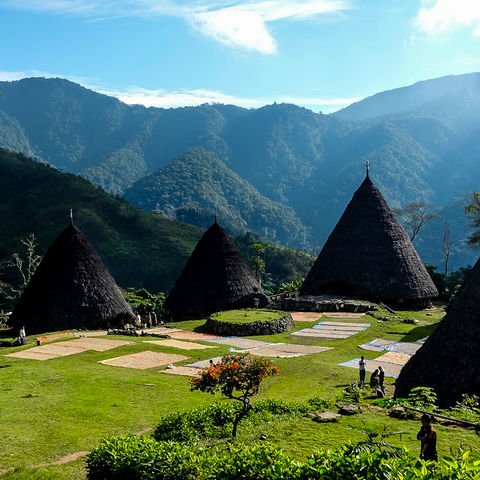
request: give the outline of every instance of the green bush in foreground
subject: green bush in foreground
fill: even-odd
[[[87,460],[88,480],[114,480],[118,479],[139,480],[310,480],[409,480],[418,479],[429,480],[480,479],[480,461],[472,461],[466,453],[461,460],[442,459],[437,464],[416,459],[405,449],[394,456],[388,450],[376,449],[358,452],[353,445],[347,445],[333,452],[323,450],[316,452],[305,462],[296,462],[292,456],[271,445],[265,444],[250,446],[239,444],[232,446],[230,452],[224,455],[216,455],[214,450],[184,443],[159,442],[147,437],[126,436],[105,438],[96,449],[91,452]]]

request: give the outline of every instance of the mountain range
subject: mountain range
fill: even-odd
[[[448,215],[454,247],[450,261],[452,268],[475,262],[477,253],[463,244],[469,228],[463,209],[465,195],[480,186],[480,149],[477,140],[480,130],[480,73],[429,80],[369,97],[334,114],[326,115],[288,104],[273,104],[256,110],[218,104],[170,109],[149,108],[126,105],[114,98],[99,94],[66,80],[35,78],[0,83],[0,146],[24,153],[63,171],[80,175],[111,194],[124,197],[134,205],[201,226],[216,212],[231,232],[253,231],[270,240],[318,253],[352,195],[364,177],[365,161],[370,161],[372,178],[392,207],[397,207],[413,201],[425,201],[434,205],[439,212]],[[442,262],[442,222],[434,219],[414,242],[425,262],[440,266]]]

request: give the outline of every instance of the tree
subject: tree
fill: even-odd
[[[465,206],[465,212],[470,219],[471,223],[471,226],[477,229],[469,234],[467,241],[468,245],[480,245],[480,192],[473,191],[469,196],[469,201],[470,203]]]
[[[260,384],[263,379],[278,374],[278,367],[269,360],[261,358],[254,358],[250,355],[245,354],[224,356],[220,363],[211,366],[202,372],[199,377],[192,377],[191,382],[191,391],[197,390],[214,394],[218,391],[227,398],[235,400],[241,403],[241,407],[238,410],[233,424],[232,437],[236,437],[238,424],[241,419],[245,417],[252,407],[250,402],[250,398],[258,393]]]
[[[440,218],[437,214],[433,212],[433,206],[423,201],[418,201],[416,202],[412,202],[398,209],[394,209],[394,213],[399,217],[400,217],[407,231],[409,231],[411,241],[413,242],[417,235],[424,226],[433,219]]]
[[[4,262],[2,266],[4,268],[14,269],[20,278],[19,282],[16,284],[3,284],[3,293],[8,300],[16,300],[20,297],[36,270],[41,261],[42,257],[36,253],[37,251],[37,241],[34,233],[32,233],[23,239],[21,239],[21,243],[24,247],[24,253],[13,253],[11,259]]]
[[[444,233],[442,241],[442,250],[443,248],[445,267],[444,272],[445,278],[448,274],[448,266],[451,248],[450,237],[450,229],[448,219],[444,219]]]
[[[255,277],[260,284],[261,282],[261,274],[265,272],[265,263],[264,259],[265,247],[262,243],[257,243],[251,246],[253,253],[253,255],[250,260],[254,273]]]

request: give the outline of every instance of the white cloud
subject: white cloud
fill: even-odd
[[[473,34],[480,37],[480,0],[422,0],[423,6],[419,11],[415,21],[416,26],[427,33],[434,34],[447,31],[457,27],[470,28],[473,30]]]
[[[268,54],[276,52],[276,43],[268,29],[267,23],[282,20],[302,20],[322,14],[340,12],[350,8],[350,0],[267,0],[263,1],[245,0],[166,0],[0,0],[0,6],[21,9],[83,16],[92,19],[102,19],[108,17],[140,17],[171,16],[183,18],[199,32],[222,43]]]
[[[352,103],[360,100],[360,98],[332,98],[283,96],[254,98],[250,97],[240,97],[226,94],[222,92],[203,89],[184,90],[178,91],[154,90],[145,89],[137,87],[131,87],[123,90],[100,89],[96,90],[102,93],[115,97],[128,104],[140,104],[148,107],[173,108],[188,106],[196,106],[208,103],[217,103],[235,105],[247,108],[257,108],[274,103],[290,103],[309,108],[315,111],[321,111],[328,113],[344,107]]]
[[[67,78],[88,88],[103,94],[115,97],[127,104],[134,105],[143,105],[147,107],[172,108],[217,103],[234,105],[246,108],[257,108],[274,103],[290,103],[326,113],[330,113],[360,100],[360,98],[343,98],[299,97],[284,95],[268,97],[241,97],[207,89],[200,89],[169,91],[162,89],[147,89],[135,86],[124,88],[109,88],[101,85],[98,80],[90,78],[83,78],[50,73],[31,70],[32,71],[16,72],[0,71],[0,81],[13,81],[31,77],[60,78]]]

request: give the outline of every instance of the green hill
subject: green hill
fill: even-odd
[[[113,197],[78,176],[62,173],[48,166],[34,161],[20,154],[0,148],[0,255],[0,259],[6,259],[21,247],[20,240],[32,231],[38,239],[41,255],[69,222],[69,208],[73,209],[74,223],[89,239],[120,286],[145,287],[154,291],[170,289],[202,233],[200,229],[139,210],[121,199]]]
[[[170,217],[206,228],[211,224],[213,215],[217,215],[223,226],[233,233],[241,233],[252,230],[261,236],[285,245],[291,244],[304,247],[308,245],[308,233],[291,208],[263,196],[245,180],[227,167],[224,163],[211,153],[201,147],[197,147],[176,158],[173,162],[138,181],[124,193],[124,198],[145,210],[158,212]]]

